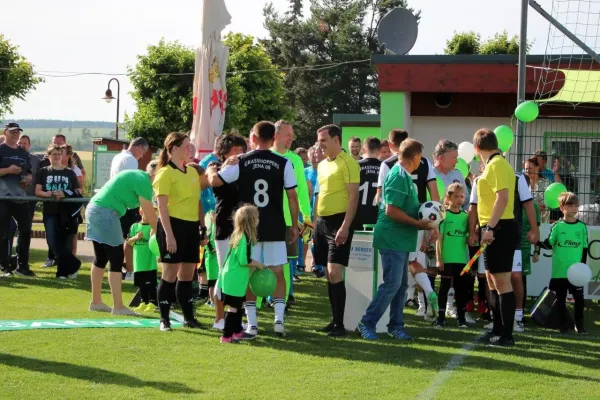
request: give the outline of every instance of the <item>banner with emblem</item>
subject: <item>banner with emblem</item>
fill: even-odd
[[[193,87],[193,124],[190,139],[197,149],[196,158],[200,159],[206,154],[212,152],[215,138],[222,133],[225,117],[227,102],[226,80],[227,64],[229,53],[228,47],[224,45],[221,39],[221,32],[231,22],[231,17],[223,0],[203,0],[201,21],[202,29],[200,46],[196,49],[195,72]]]

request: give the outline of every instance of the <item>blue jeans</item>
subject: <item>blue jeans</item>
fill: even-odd
[[[408,262],[409,252],[390,250],[385,250],[379,249],[383,273],[383,282],[379,287],[375,296],[368,307],[361,321],[366,327],[374,331],[377,324],[385,312],[388,306],[390,307],[390,318],[387,327],[390,332],[398,329],[402,329],[404,325],[403,318],[403,313],[406,293],[408,286]]]

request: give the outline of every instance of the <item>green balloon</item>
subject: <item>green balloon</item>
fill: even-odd
[[[526,123],[534,121],[538,117],[539,113],[539,108],[537,104],[533,101],[527,101],[518,105],[515,111],[515,116],[521,121]]]
[[[249,286],[252,292],[256,295],[260,297],[267,297],[271,295],[274,291],[276,287],[277,283],[277,279],[274,273],[270,269],[266,268],[261,270],[256,269],[252,273],[249,280]]]
[[[469,166],[465,160],[461,158],[458,158],[458,161],[455,168],[462,174],[463,178],[465,178],[468,176],[469,172]]]
[[[544,201],[549,209],[554,209],[559,208],[559,203],[558,198],[562,193],[567,192],[567,188],[561,183],[553,183],[548,186],[544,193]]]
[[[152,235],[150,238],[148,243],[150,251],[157,257],[160,257],[160,253],[159,248],[156,237],[156,235]]]
[[[502,125],[497,127],[494,131],[496,135],[498,143],[498,148],[503,152],[508,151],[512,145],[514,140],[514,135],[511,128],[505,125]]]
[[[436,183],[438,191],[439,196],[442,201],[445,194],[445,186],[443,181],[438,177],[436,177]],[[426,199],[428,201],[432,200],[429,190],[427,190]]]

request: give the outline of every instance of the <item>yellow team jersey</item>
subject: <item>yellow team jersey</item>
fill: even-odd
[[[349,199],[349,195],[346,186],[348,184],[360,184],[360,168],[357,162],[349,155],[342,150],[334,160],[325,159],[318,164],[318,183],[320,188],[317,212],[319,216],[328,216],[336,214],[345,213],[347,209]]]
[[[491,159],[486,166],[477,183],[477,196],[478,200],[477,204],[478,218],[481,226],[486,225],[491,218],[494,204],[496,200],[496,193],[501,190],[508,189],[509,196],[507,205],[503,212],[501,219],[514,219],[515,174],[514,170],[504,157],[498,154]]]
[[[159,170],[156,175],[153,183],[153,187],[156,197],[163,195],[168,196],[168,208],[169,216],[175,218],[188,221],[199,221],[198,213],[201,187],[198,172],[193,167],[187,166],[185,172],[177,168],[173,163],[169,162],[169,164]]]

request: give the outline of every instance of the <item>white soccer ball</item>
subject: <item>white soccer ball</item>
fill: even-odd
[[[590,268],[587,264],[581,263],[577,263],[570,266],[567,272],[567,277],[570,283],[575,286],[578,287],[584,286],[590,282],[592,278],[592,272]]]
[[[419,210],[418,217],[421,220],[427,220],[437,227],[444,220],[445,216],[445,207],[441,203],[434,201],[428,201],[421,205]]]

